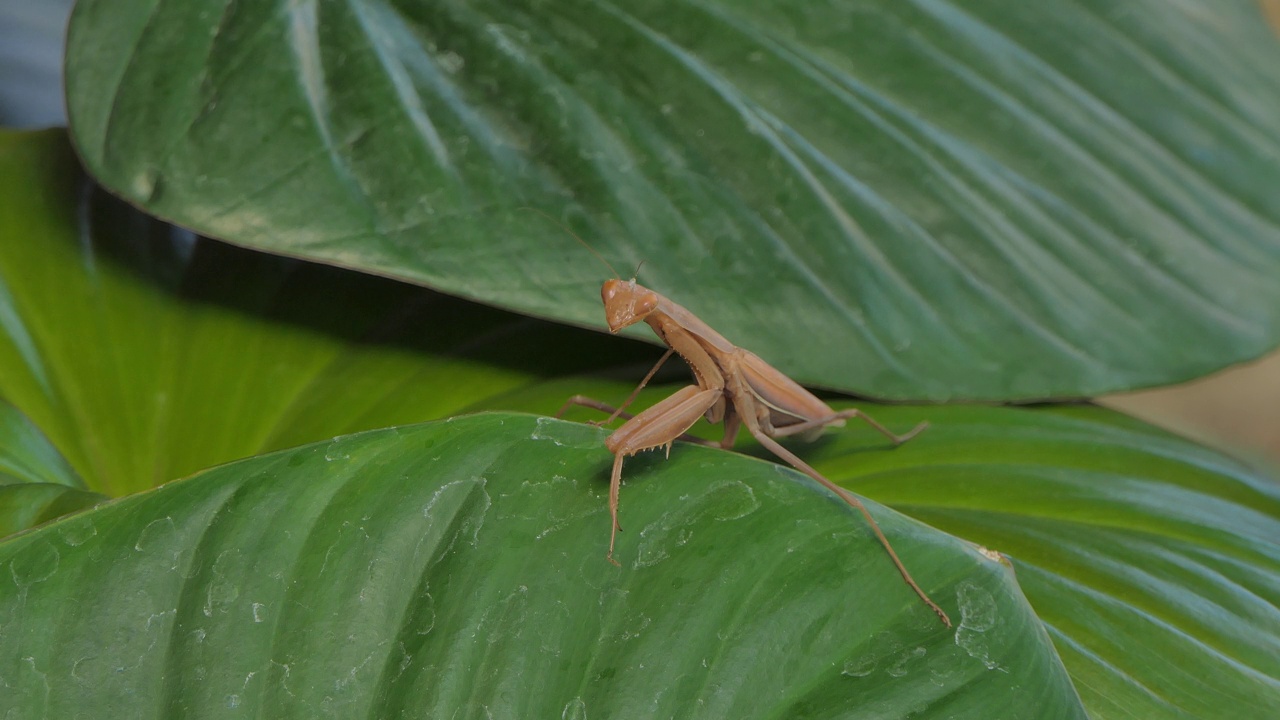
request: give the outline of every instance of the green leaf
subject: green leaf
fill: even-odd
[[[108,499],[106,496],[57,484],[43,483],[7,483],[5,476],[0,476],[0,537],[5,537],[27,529],[81,510],[92,507]]]
[[[837,483],[944,531],[1009,556],[1021,585],[1052,638],[1092,718],[1271,718],[1280,703],[1280,552],[1280,482],[1221,454],[1115,412],[1086,405],[1035,408],[858,406],[900,433],[927,419],[932,427],[904,445],[888,452],[882,437],[856,425],[827,432],[818,442],[793,446],[812,466]],[[640,408],[673,391],[669,386],[644,392],[637,404]],[[751,451],[766,459],[771,455],[756,446]]]
[[[742,456],[692,447],[633,475],[626,494],[620,569],[605,562],[608,455],[601,430],[532,416],[497,414],[367,433],[247,460],[89,511],[0,545],[0,563],[12,575],[0,595],[0,649],[9,705],[26,715],[168,717],[177,712],[233,712],[272,717],[669,717],[842,717],[870,711],[889,717],[1085,717],[1065,673],[1005,565],[876,505],[874,509],[904,556],[963,624],[947,631],[902,582],[857,513],[806,479]],[[76,612],[86,591],[95,595],[94,613]]]
[[[558,226],[520,207],[542,208],[580,231],[624,274],[644,260],[643,280],[797,379],[878,397],[939,400],[1084,396],[1182,380],[1264,353],[1280,340],[1280,213],[1272,189],[1280,185],[1280,48],[1251,2],[1137,0],[1120,11],[1105,3],[923,2],[588,3],[577,0],[494,2],[184,2],[85,0],[70,22],[67,73],[69,113],[78,148],[92,172],[114,191],[177,223],[246,245],[402,278],[523,312],[600,328],[595,289],[608,272]]]
[[[86,481],[87,488],[111,495],[127,494],[231,460],[356,431],[448,416],[490,397],[518,390],[546,376],[631,360],[635,349],[601,337],[443,297],[411,285],[243,250],[199,238],[149,218],[98,191],[82,175],[62,132],[0,134],[0,339],[0,393],[30,419]],[[33,454],[56,452],[30,443],[30,431],[10,445]],[[574,391],[569,389],[541,410],[550,412]]]
[[[82,490],[84,483],[57,450],[21,411],[0,399],[0,538],[95,504],[108,499],[103,495]]]
[[[1280,703],[1280,507],[1280,483],[1212,451],[1108,410],[1082,406],[1033,409],[962,407],[873,409],[879,420],[906,426],[927,417],[934,427],[892,453],[866,454],[864,439],[851,432],[832,432],[804,455],[828,477],[940,529],[1010,555],[1029,600],[1045,624],[1093,718],[1271,718]]]
[[[223,463],[238,456],[368,428],[485,407],[551,412],[575,391],[619,403],[646,369],[642,361],[616,381],[558,376],[562,372],[613,365],[636,354],[634,344],[506,315],[373,278],[252,255],[139,220],[133,212],[70,182],[64,198],[46,180],[72,161],[58,133],[23,136],[2,147],[0,218],[22,218],[13,235],[0,236],[0,279],[11,292],[0,349],[0,393],[11,399],[70,460],[89,439],[111,432],[112,443],[94,442],[112,462],[87,465],[86,485],[99,488],[99,467],[145,467],[142,478],[120,473],[120,486],[141,486],[176,475],[182,465]],[[1275,482],[1209,451],[1110,412],[1087,408],[861,407],[900,433],[927,418],[933,427],[896,450],[855,422],[795,450],[835,480],[916,518],[1009,555],[1093,717],[1268,717],[1260,710],[1280,703],[1276,609],[1280,508]],[[640,559],[642,503],[673,513],[693,498],[689,476],[725,455],[679,444],[668,461],[653,453],[628,461],[622,502],[623,542]],[[966,621],[955,592],[969,557],[942,573],[919,558],[896,518],[877,506],[876,511],[918,577],[932,588],[942,587],[968,648],[981,655],[978,615]],[[125,558],[151,524],[174,516],[159,498],[222,472],[224,468],[151,494],[91,510],[85,518],[144,503],[142,509],[94,529],[118,533]],[[600,446],[594,446],[591,494],[592,529],[570,556],[594,564],[607,541]],[[112,597],[90,577],[79,584],[65,578],[63,605],[96,608],[76,617],[91,625],[101,603],[126,605],[138,596]],[[41,567],[43,547],[29,537],[52,537],[62,523],[22,536],[9,568]],[[258,672],[221,645],[215,653],[190,658],[207,672]],[[131,633],[123,631],[71,654],[133,669],[132,657],[102,648]],[[359,503],[356,486],[390,504],[409,475],[382,486],[357,485],[338,503]],[[398,532],[373,515],[342,530],[344,538]],[[15,349],[24,337],[49,381],[47,396]],[[556,504],[527,512],[544,528],[572,517]],[[223,513],[204,540],[224,549],[239,542],[217,534],[239,515]],[[866,542],[856,560],[885,573],[881,549]],[[210,574],[222,549],[198,552],[191,572]],[[674,389],[650,387],[636,403],[641,408]],[[998,690],[973,696],[975,703],[1015,701]],[[18,660],[0,671],[5,680],[34,669]],[[758,556],[741,551],[732,561],[755,572]],[[346,634],[335,630],[325,651],[344,652]],[[311,512],[329,500],[322,494],[297,500]],[[550,558],[549,578],[565,573],[563,554]],[[903,590],[890,568],[889,583],[871,583],[880,592]],[[101,367],[138,369],[99,381]],[[733,507],[733,498],[698,496],[709,505]],[[618,693],[658,693],[658,689],[618,685]],[[124,430],[113,401],[133,414]],[[265,552],[253,535],[239,551]],[[204,438],[213,429],[225,439],[216,447]],[[14,624],[0,611],[0,637]],[[849,642],[877,642],[852,630]],[[245,489],[244,508],[260,497]],[[541,441],[550,458],[561,448]],[[878,663],[881,680],[894,663]],[[174,361],[175,347],[194,347]]]
[[[29,483],[48,483],[74,489],[83,489],[84,483],[57,450],[40,431],[21,411],[0,399],[0,477],[10,477],[12,482]]]

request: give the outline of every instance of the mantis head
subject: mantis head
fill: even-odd
[[[604,281],[601,294],[605,308],[607,321],[611,332],[615,333],[628,326],[641,321],[656,309],[659,303],[658,294],[637,284],[635,279],[626,282],[616,278]]]

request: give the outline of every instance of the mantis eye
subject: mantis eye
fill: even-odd
[[[617,296],[620,290],[620,282],[615,279],[609,279],[603,283],[601,294],[603,302],[607,305]]]
[[[634,305],[634,313],[638,318],[646,316],[655,310],[658,304],[658,297],[655,293],[649,292],[636,298]]]

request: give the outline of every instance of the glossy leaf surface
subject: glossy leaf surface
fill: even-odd
[[[84,178],[60,132],[0,135],[0,217],[6,221],[0,245],[0,390],[39,430],[24,427],[14,443],[24,447],[28,434],[42,432],[93,490],[112,495],[134,492],[230,460],[365,429],[426,420],[461,412],[482,399],[517,390],[545,376],[626,361],[635,350],[601,337],[455,300],[410,285],[253,252],[210,241],[149,218],[102,193]]]
[[[237,251],[139,220],[133,212],[99,198],[80,183],[56,133],[9,138],[0,218],[22,218],[20,232],[0,238],[0,278],[10,290],[0,351],[2,391],[32,421],[6,422],[3,447],[36,448],[36,455],[97,458],[83,465],[86,487],[143,486],[178,470],[346,433],[482,408],[552,412],[574,391],[619,403],[647,367],[641,360],[619,380],[561,377],[558,372],[612,366],[635,356],[635,345],[466,305],[399,284]],[[1083,408],[862,407],[900,433],[927,418],[933,427],[897,450],[855,422],[797,450],[835,480],[935,527],[1010,554],[1033,608],[1041,615],[1092,717],[1260,717],[1279,700],[1275,606],[1280,509],[1274,481],[1205,449],[1109,412]],[[638,564],[642,558],[643,503],[669,514],[681,508],[736,507],[734,497],[693,495],[701,463],[722,463],[723,454],[677,444],[669,462],[654,453],[629,461],[623,497],[624,542]],[[595,562],[608,538],[601,484],[608,459],[597,445],[577,489],[593,501],[577,557]],[[170,507],[162,503],[112,516],[113,541],[126,560],[145,534],[167,528]],[[0,600],[36,589],[44,550],[24,535],[11,558],[23,582],[0,586]],[[66,604],[124,603],[92,582],[61,579]],[[959,639],[981,656],[981,615],[963,616],[959,594],[951,594]],[[884,573],[883,551],[866,541],[840,558]],[[569,517],[545,496],[546,508],[527,511],[538,532]],[[685,546],[679,528],[668,529],[678,552],[724,523],[699,517]],[[939,577],[927,556],[916,572],[926,583],[958,592],[960,578]],[[221,525],[212,525],[205,541],[257,551],[257,537],[220,537]],[[93,510],[64,522],[80,522],[128,503],[159,503],[166,490]],[[357,526],[372,534],[423,531],[379,525],[373,517],[340,531],[355,539]],[[247,513],[272,481],[267,472],[236,501]],[[527,467],[559,457],[555,442],[539,441]],[[222,650],[203,663],[256,672]],[[896,533],[948,547],[946,538],[896,526]],[[209,443],[204,417],[226,425],[221,442]],[[397,493],[405,479],[395,475],[382,490],[353,482],[369,492]],[[666,385],[647,390],[640,407],[673,392]],[[884,658],[872,674],[892,676],[901,668]],[[18,516],[42,520],[44,509],[33,501]],[[124,429],[111,403],[130,408],[131,424]],[[7,681],[32,669],[19,662],[1,674]],[[118,369],[111,384],[95,381],[102,367]],[[148,468],[139,476],[99,472],[128,467]],[[876,590],[905,591],[888,567],[890,581]],[[180,362],[158,361],[189,345]],[[306,378],[282,392],[291,371]],[[78,304],[59,299],[70,290],[81,294]],[[547,573],[566,573],[559,555]],[[29,367],[46,368],[43,386]],[[58,524],[32,533],[48,538]],[[240,523],[235,512],[217,522]],[[161,425],[165,433],[136,432]]]
[[[1036,409],[959,407],[937,408],[873,408],[877,418],[903,428],[926,416],[935,427],[894,452],[869,456],[862,450],[868,434],[830,433],[826,442],[805,453],[818,469],[836,481],[945,531],[1011,555],[1021,585],[1050,632],[1093,718],[1270,718],[1280,699],[1280,482],[1218,453],[1112,411],[1086,406]]]
[[[1280,182],[1280,49],[1252,1],[1027,3],[1020,0],[651,3],[354,1],[350,2],[89,0],[79,3],[70,28],[67,68],[70,119],[79,151],[106,186],[164,218],[236,243],[398,277],[522,312],[600,328],[596,287],[610,273],[554,223],[520,208],[536,207],[568,222],[626,273],[645,261],[641,279],[800,380],[875,397],[930,400],[1075,397],[1178,381],[1260,355],[1280,342],[1280,214],[1273,190]]]
[[[679,715],[754,718],[866,714],[927,717],[1085,717],[1048,638],[1018,590],[1009,568],[964,544],[876,508],[904,554],[962,623],[949,632],[915,598],[882,553],[863,553],[875,541],[853,510],[795,474],[740,456],[692,447],[627,489],[628,524],[616,569],[603,558],[607,455],[603,431],[533,416],[486,415],[357,435],[235,463],[94,510],[0,545],[0,561],[13,575],[0,597],[0,657],[21,658],[6,669],[7,700],[35,715],[68,716],[89,708],[106,715],[169,717],[181,708],[211,715],[218,709],[277,717],[556,717]],[[74,611],[86,586],[100,597],[92,614]]]

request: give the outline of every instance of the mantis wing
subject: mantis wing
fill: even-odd
[[[735,354],[741,374],[756,399],[770,410],[768,423],[771,428],[781,428],[805,422],[831,417],[836,414],[832,408],[796,382],[751,352],[739,349]],[[799,434],[802,439],[811,440],[821,434],[824,426],[819,426]],[[833,420],[832,425],[844,425],[843,420]]]

